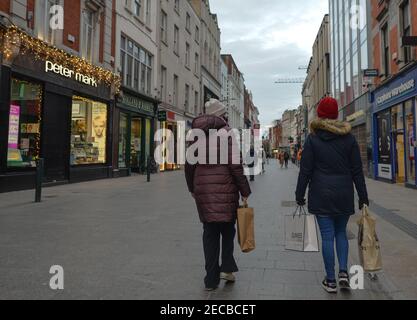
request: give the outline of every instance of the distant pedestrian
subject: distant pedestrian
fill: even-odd
[[[359,197],[359,208],[362,209],[364,205],[369,205],[368,195],[363,170],[359,147],[357,141],[351,133],[351,124],[344,122],[338,121],[338,104],[336,100],[331,98],[324,98],[320,103],[317,111],[319,119],[315,120],[311,123],[311,133],[307,138],[302,155],[300,171],[296,193],[296,198],[298,205],[302,206],[306,205],[305,194],[309,186],[308,207],[310,213],[316,215],[322,236],[323,244],[323,256],[327,275],[322,284],[325,290],[330,293],[337,293],[337,284],[335,270],[335,240],[339,264],[339,270],[338,281],[340,288],[349,289],[350,285],[348,269],[348,258],[349,246],[346,229],[351,215],[355,214],[354,193],[355,184]]]
[[[279,152],[278,158],[281,168],[282,169],[283,169],[285,161],[284,159],[284,155],[283,152]]]
[[[200,164],[192,165],[187,162],[185,168],[185,172],[188,188],[196,202],[200,219],[204,226],[203,244],[205,257],[205,266],[207,274],[205,278],[206,290],[211,291],[218,287],[221,279],[231,282],[235,281],[234,273],[239,271],[234,258],[234,243],[236,231],[235,227],[240,197],[246,202],[251,193],[251,190],[243,169],[243,164],[232,164],[233,155],[232,138],[229,138],[228,152],[229,156],[229,163],[224,165],[218,164],[212,165]],[[223,129],[229,133],[231,129],[225,119],[226,109],[218,100],[211,100],[206,105],[207,114],[199,117],[193,121],[192,128],[203,130],[208,138],[211,130],[219,130]],[[217,154],[221,154],[221,144],[218,140],[217,149]],[[210,152],[209,138],[204,147]],[[221,252],[222,263],[219,267],[220,253]]]
[[[290,154],[286,151],[284,154],[284,156],[285,168],[288,169],[288,166],[290,158]]]
[[[246,164],[250,171],[250,181],[253,182],[255,181],[255,165],[258,159],[257,158],[254,146],[252,145],[248,154],[247,153],[247,157]]]

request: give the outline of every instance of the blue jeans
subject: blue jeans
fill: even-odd
[[[317,219],[321,233],[322,239],[322,250],[328,281],[336,281],[335,266],[335,241],[336,243],[336,248],[339,264],[339,271],[348,272],[348,262],[349,244],[346,231],[350,216],[344,215],[338,216],[317,216]]]

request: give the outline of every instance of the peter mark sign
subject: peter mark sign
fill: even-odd
[[[98,87],[98,83],[96,79],[92,77],[90,77],[70,69],[58,64],[54,63],[50,61],[46,61],[45,66],[45,71],[46,73],[51,72],[58,74],[64,77],[73,79],[81,83],[94,87]]]

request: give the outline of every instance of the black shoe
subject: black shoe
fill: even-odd
[[[338,278],[338,282],[341,289],[346,290],[347,290],[351,289],[350,284],[350,278],[348,273],[346,272],[340,272]]]
[[[322,282],[322,286],[325,291],[332,294],[337,293],[337,284],[334,280],[334,282],[330,282],[326,279]]]

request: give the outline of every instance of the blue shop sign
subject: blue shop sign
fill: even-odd
[[[385,85],[375,91],[374,96],[374,112],[376,113],[387,108],[395,105],[413,97],[417,95],[417,68],[414,68],[408,72]]]

